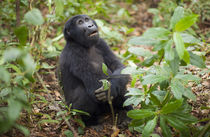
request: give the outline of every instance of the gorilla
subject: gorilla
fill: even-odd
[[[99,117],[105,113],[110,112],[110,109],[107,98],[107,90],[105,91],[102,90],[102,84],[101,79],[107,79],[111,84],[111,91],[112,103],[115,111],[125,110],[129,110],[130,107],[123,108],[123,103],[126,99],[124,96],[126,92],[126,86],[129,81],[129,75],[125,75],[121,74],[121,70],[125,67],[114,54],[106,43],[103,39],[99,37],[98,27],[95,21],[86,15],[77,15],[70,18],[66,23],[64,29],[64,35],[66,42],[66,44],[60,56],[59,64],[60,78],[61,85],[63,89],[65,98],[67,105],[72,104],[71,108],[88,112],[90,116],[81,115],[82,119],[85,122],[86,126],[96,125],[99,124]],[[109,78],[104,74],[102,68],[102,63],[106,64],[108,70]]]

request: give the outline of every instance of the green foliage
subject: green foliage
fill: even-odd
[[[137,66],[133,64],[124,70],[123,73],[131,74],[133,79],[137,79],[138,78],[142,85],[142,90],[134,88],[130,88],[128,93],[125,95],[130,96],[124,103],[124,106],[133,104],[135,106],[141,105],[141,109],[132,110],[127,113],[129,117],[133,119],[130,126],[136,129],[140,129],[143,125],[143,130],[136,130],[142,132],[142,136],[151,136],[155,127],[159,125],[162,130],[162,136],[172,136],[171,126],[179,132],[179,135],[186,136],[190,136],[191,132],[188,125],[192,126],[193,123],[197,122],[197,119],[191,115],[187,109],[183,109],[187,106],[187,99],[196,100],[196,98],[188,84],[189,80],[198,83],[201,79],[191,74],[186,74],[181,71],[181,66],[190,64],[202,68],[206,67],[203,58],[195,54],[194,51],[189,48],[198,45],[205,44],[200,42],[200,40],[191,35],[187,31],[196,21],[199,15],[191,14],[185,14],[185,8],[178,6],[175,10],[173,15],[168,23],[169,28],[157,27],[146,30],[142,36],[131,38],[128,43],[135,46],[137,45],[152,46],[153,50],[157,52],[157,55],[141,47],[130,47],[128,51],[136,56],[140,56],[144,57],[144,62],[140,64],[147,67],[152,66],[142,73]],[[158,61],[158,65],[153,64]]]

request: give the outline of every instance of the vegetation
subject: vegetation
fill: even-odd
[[[209,2],[204,0],[197,1],[185,0],[170,0],[172,1],[163,0],[160,2],[154,0],[146,1],[137,1],[131,0],[121,1],[113,0],[109,1],[89,0],[84,1],[80,0],[56,0],[54,1],[12,0],[1,1],[1,12],[0,51],[0,133],[6,136],[14,136],[23,135],[28,136],[32,134],[35,136],[42,135],[45,131],[49,136],[54,134],[69,136],[88,135],[87,130],[84,124],[76,114],[81,113],[88,115],[86,112],[71,109],[71,106],[66,106],[62,97],[58,91],[62,91],[54,75],[59,55],[65,44],[62,32],[64,23],[72,16],[78,14],[87,14],[95,19],[100,29],[100,34],[119,55],[122,60],[127,66],[122,73],[131,74],[132,78],[128,93],[125,95],[129,97],[124,103],[124,106],[130,105],[134,105],[134,110],[129,111],[127,114],[132,120],[129,126],[129,131],[125,130],[119,133],[119,130],[113,129],[114,133],[107,133],[102,136],[109,135],[116,136],[120,134],[126,136],[127,131],[133,136],[141,134],[145,137],[150,136],[162,136],[166,137],[173,136],[209,136],[210,132],[208,93],[203,92],[210,86],[199,84],[209,80],[209,27]],[[150,23],[154,26],[150,28],[144,25],[140,25],[143,20],[137,20],[143,16],[151,17],[151,13],[154,20],[144,20],[145,23]],[[191,90],[202,86],[202,95],[208,100],[204,103],[198,100],[200,93],[196,90]],[[192,110],[200,112],[204,110],[208,115],[202,115],[202,113],[192,113]],[[148,9],[144,14],[140,12],[144,8]],[[199,69],[199,72],[195,72],[192,68]],[[195,104],[201,104],[197,108]],[[105,64],[102,68],[106,69]],[[90,130],[89,133],[95,133]],[[138,32],[141,27],[142,31]],[[143,30],[143,34],[139,36]]]

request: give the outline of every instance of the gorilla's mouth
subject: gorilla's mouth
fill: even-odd
[[[94,36],[98,34],[98,31],[93,31],[93,32],[89,34],[89,38],[90,37]]]

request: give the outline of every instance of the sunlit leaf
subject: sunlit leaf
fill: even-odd
[[[175,27],[175,31],[179,32],[183,31],[187,29],[195,23],[197,19],[198,15],[196,15],[192,14],[192,15],[187,16],[183,18],[178,22],[176,23]]]
[[[106,64],[102,63],[102,69],[104,74],[108,76],[108,70]]]
[[[148,57],[152,55],[152,53],[150,51],[140,47],[130,47],[128,50],[129,52],[134,54],[138,56]]]
[[[178,54],[180,59],[183,59],[184,55],[185,48],[184,43],[180,34],[181,33],[176,32],[175,31],[173,35],[173,39],[174,41],[176,46],[176,50]]]
[[[184,96],[194,101],[196,101],[196,95],[194,94],[193,93],[191,89],[189,88],[185,88],[185,91],[183,93]]]
[[[15,48],[10,48],[5,51],[4,52],[3,57],[5,62],[10,61],[15,61],[19,56],[20,58],[21,52],[19,49]]]
[[[170,61],[174,59],[174,51],[172,47],[173,41],[171,40],[169,40],[166,45],[165,48],[164,57],[166,61]]]
[[[176,23],[183,17],[184,13],[184,8],[179,6],[175,9],[175,10],[173,15],[170,21],[170,29],[173,29]]]
[[[151,74],[147,75],[143,77],[143,81],[142,84],[144,85],[148,84],[152,84],[164,81],[165,80],[169,79],[169,77],[162,75],[154,75]]]
[[[190,56],[188,51],[186,50],[184,50],[184,54],[183,59],[185,62],[185,63],[189,64],[190,62]]]
[[[181,33],[182,38],[185,44],[186,43],[190,43],[191,44],[198,43],[201,41],[188,33]]]
[[[41,13],[39,9],[33,8],[35,9],[33,9],[25,14],[24,17],[24,18],[26,21],[27,22],[30,24],[35,25],[42,25],[44,22],[44,20]]]
[[[8,101],[8,115],[10,120],[13,121],[14,121],[19,117],[22,107],[21,103],[18,101],[13,100],[15,99],[10,98]]]
[[[168,30],[164,28],[158,27],[156,28],[150,28],[145,31],[147,32],[144,32],[143,36],[146,37],[157,39],[164,39],[162,38],[167,39],[168,37],[168,36],[171,32]]]
[[[55,7],[56,15],[60,16],[63,15],[64,5],[64,1],[62,0],[55,0],[55,4],[56,8]]]
[[[9,83],[10,81],[10,74],[6,69],[1,66],[0,67],[0,80],[4,81],[5,83]]]

